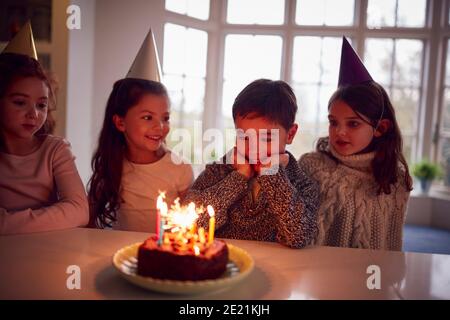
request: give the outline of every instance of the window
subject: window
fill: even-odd
[[[370,38],[366,40],[365,59],[365,64],[374,79],[382,85],[388,93],[395,110],[398,123],[402,132],[404,143],[404,152],[406,159],[411,160],[413,155],[417,137],[418,119],[420,104],[423,49],[423,42],[419,40],[393,39],[376,39]]]
[[[444,176],[444,183],[448,186],[450,186],[450,120],[450,52],[449,48],[450,44],[450,40],[447,40],[447,47],[446,68],[443,91],[442,104],[442,112],[440,130],[439,144],[439,148],[438,158],[440,162],[444,169],[446,169],[446,173]]]
[[[264,77],[288,82],[293,88],[297,96],[299,108],[297,120],[300,124],[300,130],[289,150],[298,158],[301,154],[314,150],[317,139],[327,134],[328,128],[327,113],[328,101],[337,86],[342,35],[346,35],[376,81],[383,85],[391,98],[404,139],[404,153],[409,163],[431,154],[431,139],[424,140],[419,124],[428,123],[424,131],[431,132],[430,121],[433,112],[424,112],[425,104],[430,102],[430,92],[435,89],[426,87],[433,71],[429,69],[432,50],[431,42],[450,38],[450,25],[439,26],[439,35],[446,35],[436,40],[433,20],[442,18],[437,12],[448,11],[450,0],[443,3],[424,0],[224,0],[216,2],[198,1],[210,11],[194,22],[189,9],[196,0],[172,1],[166,0],[166,9],[187,16],[171,21],[172,15],[168,15],[164,42],[172,42],[164,46],[164,72],[178,118],[177,125],[183,126],[195,119],[204,121],[203,127],[234,128],[231,107],[238,93],[253,80]],[[440,141],[439,158],[443,158],[447,149],[450,154],[450,70],[446,77],[442,111],[443,123],[439,133]],[[187,41],[189,32],[196,40]],[[202,115],[203,109],[213,117]],[[175,51],[166,56],[166,49]],[[181,9],[170,7],[176,3]],[[433,6],[439,6],[439,10],[431,10]],[[435,68],[442,68],[440,61]],[[208,41],[213,42],[208,49]]]
[[[23,26],[27,20],[31,21],[34,38],[38,47],[38,59],[44,69],[49,70],[52,68],[51,61],[52,56],[50,48],[47,44],[52,42],[52,7],[53,5],[51,0],[36,0],[31,2],[24,0],[4,0],[0,2],[0,50],[3,50],[3,48]],[[45,44],[41,47],[39,46]]]

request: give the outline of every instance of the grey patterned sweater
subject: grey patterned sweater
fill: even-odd
[[[211,205],[215,208],[216,226],[216,237],[239,239],[269,241],[277,241],[292,248],[300,248],[309,244],[316,235],[317,231],[318,187],[315,181],[310,179],[299,166],[295,158],[289,153],[289,162],[285,168],[281,166],[276,174],[270,175],[261,175],[255,178],[260,187],[260,191],[253,201],[251,181],[247,181],[232,165],[224,164],[224,157],[221,162],[208,165],[196,180],[184,199],[184,203],[193,201],[198,205]],[[206,212],[198,218],[198,225],[207,228],[209,217]]]

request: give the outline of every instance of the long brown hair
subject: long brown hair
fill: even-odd
[[[390,120],[390,127],[379,137],[374,137],[368,148],[376,152],[371,164],[374,177],[379,186],[378,193],[390,194],[391,190],[391,185],[396,184],[399,178],[404,176],[403,184],[409,192],[412,190],[412,179],[409,173],[408,165],[402,153],[403,142],[399,126],[397,122],[394,108],[386,92],[381,85],[373,81],[369,81],[361,84],[340,87],[332,96],[329,101],[328,109],[334,101],[340,100],[344,102],[359,116],[363,115],[369,119],[369,122],[361,117],[361,119],[369,124],[375,129],[378,125],[380,120],[385,119]],[[403,166],[403,170],[399,165]]]
[[[25,55],[12,53],[0,53],[0,98],[3,98],[11,84],[18,80],[23,78],[34,77],[43,81],[49,89],[49,106],[46,120],[43,125],[34,135],[44,135],[53,133],[55,125],[55,122],[51,112],[55,109],[56,101],[52,83],[51,80],[37,60]],[[0,133],[0,148],[4,147],[4,138]]]
[[[152,81],[139,79],[127,78],[116,82],[107,102],[103,124],[98,142],[98,146],[95,152],[91,163],[93,174],[88,185],[88,196],[90,207],[90,219],[89,226],[94,227],[111,227],[112,223],[117,220],[117,212],[120,207],[120,188],[122,173],[122,166],[126,151],[126,141],[124,135],[115,126],[113,122],[113,116],[117,115],[124,118],[129,109],[137,104],[143,95],[148,94],[160,95],[168,97],[166,88],[160,83]]]

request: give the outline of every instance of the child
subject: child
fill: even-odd
[[[319,245],[392,250],[402,250],[402,230],[409,193],[412,189],[411,178],[408,173],[408,166],[402,153],[402,139],[393,107],[385,90],[373,80],[345,38],[342,47],[339,87],[329,100],[329,137],[320,139],[317,145],[317,151],[302,156],[299,161],[300,166],[320,184],[321,202],[318,214],[319,233],[315,242]]]
[[[224,159],[232,158],[231,164],[223,163],[215,163],[208,165],[195,182],[186,197],[185,202],[193,201],[205,207],[210,204],[215,210],[217,237],[253,240],[276,241],[293,248],[300,248],[309,244],[316,232],[316,211],[318,204],[318,190],[315,183],[300,169],[294,157],[284,148],[294,140],[298,125],[294,123],[297,110],[296,98],[289,85],[282,81],[275,81],[260,79],[249,84],[237,97],[233,106],[233,116],[238,134],[238,146],[231,151],[232,157],[225,156]],[[259,139],[257,144],[246,145],[244,153],[239,150],[239,139],[247,139],[247,133],[254,129]],[[198,221],[199,225],[208,227],[208,214],[202,214]],[[254,150],[267,150],[267,158],[263,158],[260,153],[256,154]],[[272,149],[272,139],[277,139],[276,148]]]
[[[90,181],[89,199],[91,207],[91,226],[107,227],[111,226],[116,229],[133,231],[156,232],[156,201],[160,191],[166,192],[167,203],[171,203],[178,197],[182,197],[193,181],[192,167],[187,164],[175,164],[183,162],[163,145],[170,128],[169,98],[165,87],[159,81],[159,71],[155,74],[144,74],[149,68],[138,69],[133,66],[149,65],[139,59],[145,59],[144,51],[156,54],[150,31],[128,75],[133,75],[116,82],[108,100],[102,129],[100,135],[98,147],[92,161],[93,175]]]
[[[88,207],[84,187],[77,171],[69,143],[61,138],[50,135],[53,128],[53,120],[49,111],[53,101],[52,90],[48,79],[38,61],[33,47],[23,52],[23,45],[30,44],[29,40],[32,36],[30,24],[26,24],[0,55],[0,225],[0,234],[12,234],[45,231],[69,228],[86,225],[88,221]]]

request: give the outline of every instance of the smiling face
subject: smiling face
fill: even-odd
[[[35,134],[43,125],[47,119],[49,96],[49,89],[45,82],[35,77],[28,77],[24,78],[20,78],[15,81],[9,86],[4,95],[0,100],[0,129],[5,140],[12,139],[32,140]]]
[[[368,123],[370,122],[368,118],[362,115],[358,115],[351,109],[349,105],[341,100],[336,100],[331,105],[329,111],[329,135],[330,143],[339,154],[344,156],[356,154],[369,146],[374,136],[374,128]],[[362,118],[368,122],[363,121],[361,118]]]
[[[118,130],[124,133],[127,144],[128,153],[130,160],[138,162],[146,162],[154,160],[157,152],[161,150],[164,141],[170,129],[170,115],[168,98],[164,95],[145,94],[141,98],[138,103],[129,109],[124,118],[114,114],[113,120]]]
[[[292,143],[297,130],[297,124],[294,124],[288,131],[281,125],[270,120],[265,117],[261,117],[254,114],[250,114],[245,117],[237,116],[235,121],[235,125],[237,130],[237,144],[245,145],[245,157],[252,164],[265,161],[264,157],[267,155],[269,157],[274,154],[281,154],[285,152],[286,145]],[[250,137],[253,133],[254,138]]]

